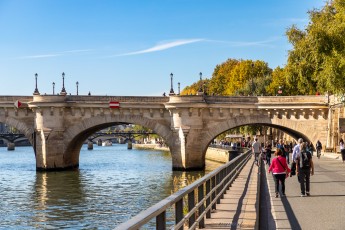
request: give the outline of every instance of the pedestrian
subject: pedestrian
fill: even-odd
[[[301,197],[310,196],[310,176],[314,174],[314,167],[312,159],[311,153],[306,150],[306,145],[307,144],[303,143],[300,146],[300,151],[298,155],[297,153],[296,160],[296,172],[300,185],[301,193]]]
[[[339,143],[340,147],[341,154],[342,156],[343,164],[345,160],[345,148],[343,139],[341,138]]]
[[[282,196],[285,196],[285,180],[288,176],[291,170],[290,169],[287,164],[286,160],[283,156],[282,157],[283,153],[279,147],[274,153],[276,157],[272,159],[272,162],[268,170],[268,173],[272,172],[275,183],[275,197],[278,198],[279,186],[279,181],[281,185],[281,187]]]
[[[265,148],[266,156],[266,164],[270,166],[271,162],[271,158],[272,150],[271,145],[269,141],[267,141],[266,144]]]
[[[304,139],[300,138],[299,137],[297,145],[294,146],[292,156],[292,161],[295,162],[296,160],[296,155],[299,154],[300,150],[300,146],[303,142],[303,140]]]
[[[281,149],[283,154],[282,156],[284,157],[288,164],[289,164],[289,154],[286,150],[286,145],[285,145],[283,140],[281,139],[280,138],[278,145],[277,143],[277,148]]]
[[[321,154],[322,146],[321,142],[318,140],[315,146],[316,146],[317,156],[319,160]]]
[[[255,137],[255,140],[252,145],[252,152],[254,155],[256,164],[258,165],[258,158],[261,151],[261,146],[260,142],[259,142],[257,137]]]

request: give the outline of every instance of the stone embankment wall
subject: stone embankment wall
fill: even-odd
[[[224,149],[208,147],[205,158],[208,160],[214,161],[216,162],[225,163],[229,161],[229,151],[228,149]],[[169,148],[164,146],[160,147],[160,145],[158,144],[133,144],[133,148],[140,149],[149,149],[165,151],[169,151]]]
[[[214,148],[209,147],[207,150],[205,158],[208,160],[214,161],[222,163],[225,163],[229,161],[229,150],[226,149]]]
[[[157,150],[166,151],[170,151],[168,147],[164,146],[160,146],[159,144],[133,144],[133,148],[140,149],[150,149]]]

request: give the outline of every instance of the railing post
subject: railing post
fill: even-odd
[[[216,176],[216,185],[218,186],[220,183],[220,173],[221,175],[220,171]],[[216,195],[218,196],[220,192],[220,188],[221,189],[219,186],[216,190]],[[218,197],[217,202],[215,203],[220,204],[220,199],[222,198]]]
[[[176,224],[180,222],[183,218],[183,199],[181,199],[175,203],[175,219],[176,217],[175,222]],[[183,230],[183,225],[182,227],[177,230]]]
[[[166,228],[166,213],[165,211],[163,212],[156,217],[156,229],[159,230],[165,230]]]
[[[222,191],[224,187],[224,179],[225,175],[224,177],[225,173],[225,169],[222,169],[220,173],[220,178],[221,184],[220,191]],[[225,190],[223,194],[223,191],[220,197],[222,200],[224,197],[224,196]]]
[[[211,190],[213,190],[215,188],[216,184],[216,178],[214,175],[211,180],[212,184],[211,186]],[[211,198],[212,202],[213,202],[216,196],[216,191],[213,191],[212,194],[212,200]],[[216,203],[213,203],[212,208],[213,209],[215,210],[216,208]]]
[[[194,190],[188,194],[188,212],[189,212],[194,208],[195,204],[195,192]],[[189,227],[190,227],[194,224],[195,220],[195,212],[194,215],[193,213],[189,219]]]
[[[198,188],[198,203],[199,203],[203,200],[204,196],[204,184],[201,184]],[[199,214],[200,217],[201,212],[202,214],[205,209],[204,204],[203,202],[202,204],[199,208],[198,210]],[[204,228],[205,226],[204,222],[204,218],[203,217],[201,221],[200,219],[199,226],[199,228]]]
[[[207,196],[210,192],[211,190],[210,186],[211,188],[211,182],[212,181],[208,180],[206,182],[206,194]],[[210,207],[209,206],[211,202],[211,197],[208,197],[206,200],[206,207]],[[206,218],[211,218],[211,209],[209,209],[206,214]]]

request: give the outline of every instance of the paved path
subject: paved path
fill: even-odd
[[[256,210],[255,206],[256,202],[257,184],[257,179],[258,167],[253,164],[253,156],[244,167],[232,185],[224,196],[224,199],[221,200],[220,204],[217,204],[217,209],[211,212],[211,219],[205,219],[205,230],[214,229],[253,229],[255,225],[256,221]]]
[[[315,167],[315,175],[311,177],[311,197],[300,197],[300,188],[296,176],[289,177],[286,182],[286,197],[279,198],[275,198],[273,177],[270,173],[267,177],[270,193],[270,198],[272,213],[276,223],[276,229],[306,229],[315,230],[320,229],[324,230],[331,229],[345,229],[345,163],[342,163],[340,154],[326,153],[319,159],[314,155],[313,159]],[[274,226],[270,226],[270,229],[274,229]]]

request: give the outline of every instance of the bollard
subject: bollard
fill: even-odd
[[[8,142],[7,146],[7,150],[10,151],[16,150],[15,149],[15,144],[10,142]]]
[[[100,146],[102,146],[102,140],[100,139],[97,140],[97,145]]]
[[[89,141],[88,144],[88,150],[93,150],[93,142]]]

